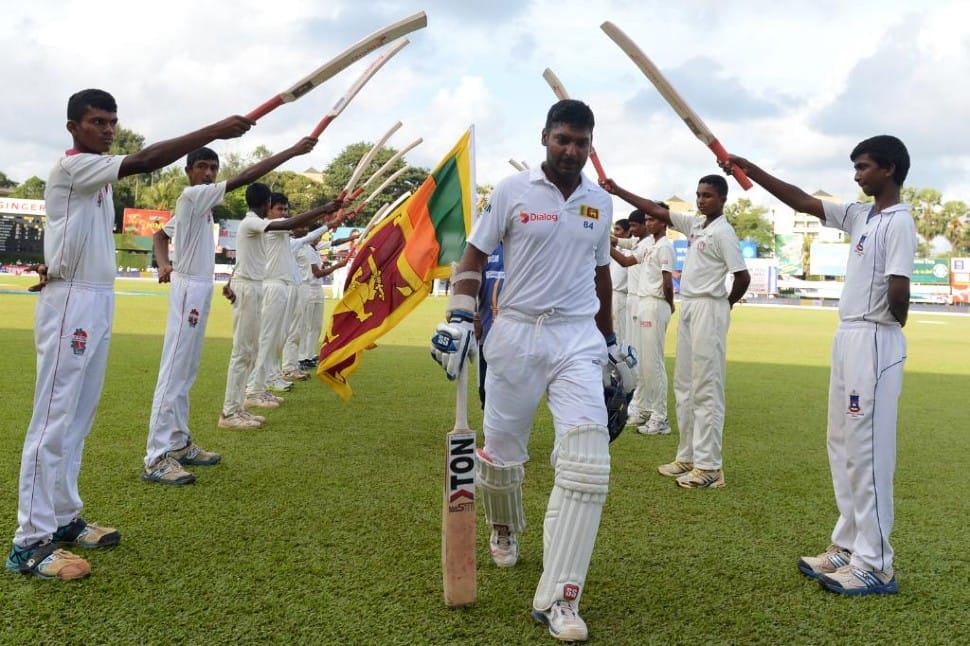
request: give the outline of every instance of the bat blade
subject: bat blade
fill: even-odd
[[[247,117],[256,121],[284,103],[294,101],[345,69],[358,60],[382,46],[402,36],[427,26],[427,15],[423,12],[419,12],[367,35],[290,87],[267,101],[249,113]]]
[[[570,98],[569,94],[562,83],[553,71],[547,67],[543,73],[543,77],[554,93],[559,100],[566,100]],[[595,148],[591,148],[589,158],[593,165],[599,179],[604,181],[607,177],[606,174]]]
[[[477,597],[476,564],[476,549],[475,432],[468,429],[467,416],[467,363],[457,379],[456,414],[455,428],[446,435],[446,457],[442,515],[442,561],[443,587],[445,604],[450,607],[466,606],[475,602]]]
[[[693,110],[653,63],[632,39],[610,21],[602,23],[601,28],[627,55],[653,84],[656,89],[697,138],[712,150],[719,161],[724,162],[728,161],[728,153],[703,121]],[[732,173],[741,186],[746,190],[752,187],[751,181],[739,167],[732,165]]]

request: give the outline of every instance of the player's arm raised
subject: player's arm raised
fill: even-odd
[[[164,167],[176,161],[190,152],[218,139],[229,139],[239,137],[250,129],[255,122],[243,116],[236,115],[182,136],[152,144],[138,152],[125,156],[119,170],[119,178],[153,171]]]
[[[260,161],[226,181],[226,192],[250,184],[292,158],[311,152],[317,143],[317,139],[305,136],[292,146],[278,153]]]
[[[823,206],[820,200],[810,195],[798,187],[773,176],[745,158],[730,154],[727,161],[719,162],[719,166],[727,173],[731,173],[732,166],[736,165],[753,181],[761,186],[774,196],[798,212],[812,215],[824,221],[825,217]]]
[[[270,231],[292,230],[301,226],[310,224],[316,220],[326,215],[334,213],[340,210],[344,203],[343,198],[339,197],[328,202],[322,206],[318,207],[299,215],[283,219],[278,219],[270,221],[265,230]]]
[[[669,226],[673,226],[670,216],[669,210],[648,199],[637,195],[621,187],[610,177],[599,182],[600,186],[609,193],[615,195],[654,218],[662,221]]]

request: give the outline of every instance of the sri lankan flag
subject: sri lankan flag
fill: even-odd
[[[472,223],[475,188],[473,178],[473,128],[470,128],[415,192],[390,215],[383,219],[357,247],[357,254],[350,267],[344,295],[329,321],[319,357],[317,376],[346,401],[353,395],[348,380],[359,364],[363,353],[377,339],[395,326],[430,293],[433,278],[450,278],[451,264],[460,258]]]

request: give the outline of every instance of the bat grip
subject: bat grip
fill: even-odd
[[[740,167],[735,164],[731,164],[731,170],[732,174],[744,190],[749,190],[753,185],[751,181]],[[708,145],[715,155],[718,160],[722,162],[729,162],[729,154],[723,146],[717,139],[713,139]]]
[[[310,138],[318,138],[320,134],[324,131],[329,124],[335,118],[329,114],[321,120],[309,135]]]
[[[607,176],[596,151],[593,149],[590,153],[589,158],[594,167],[598,177],[601,180],[606,180]]]
[[[282,98],[278,95],[268,100],[247,114],[246,117],[254,121],[264,116],[276,108],[283,104]]]
[[[455,430],[467,430],[469,427],[467,405],[468,375],[470,363],[466,360],[459,373],[457,380],[456,407],[456,413]],[[477,343],[477,340],[472,338],[471,343]]]

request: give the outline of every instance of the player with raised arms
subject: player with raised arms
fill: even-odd
[[[798,212],[814,215],[825,225],[848,233],[851,243],[843,289],[839,304],[840,321],[832,347],[827,420],[827,449],[839,517],[832,532],[830,548],[818,555],[801,557],[797,568],[832,592],[849,595],[886,594],[898,591],[898,581],[893,567],[894,551],[888,540],[894,521],[893,483],[896,455],[896,425],[907,347],[902,328],[907,320],[917,235],[909,207],[900,201],[901,189],[911,164],[906,146],[896,137],[881,134],[858,143],[849,156],[855,168],[855,181],[873,203],[836,204],[820,200],[771,175],[747,160],[732,155],[722,168],[740,167],[751,179]]]
[[[575,641],[587,640],[588,631],[578,609],[608,487],[610,467],[608,421],[602,383],[604,368],[612,363],[620,372],[625,389],[635,388],[635,355],[614,335],[611,317],[612,290],[609,265],[612,202],[609,196],[581,173],[592,147],[594,116],[587,104],[565,99],[551,106],[540,138],[547,155],[542,167],[522,171],[499,182],[472,232],[454,275],[446,322],[438,326],[432,344],[432,354],[453,380],[478,351],[472,324],[484,266],[489,255],[501,242],[504,246],[505,280],[498,299],[498,314],[482,350],[488,361],[483,424],[484,446],[477,454],[477,481],[487,523],[491,526],[490,550],[493,561],[500,567],[514,566],[518,557],[517,534],[526,528],[521,490],[532,424],[539,401],[546,394],[554,422],[555,442],[551,457],[556,479],[545,515],[543,534],[543,571],[533,599],[533,614],[558,640]]]
[[[5,565],[8,570],[63,580],[80,578],[90,573],[90,562],[57,545],[94,549],[116,545],[122,536],[116,529],[85,522],[80,515],[83,505],[77,488],[83,445],[91,429],[104,382],[113,316],[116,261],[113,232],[115,216],[111,181],[160,169],[213,140],[239,137],[251,128],[253,121],[243,116],[233,116],[180,137],[159,142],[130,155],[107,155],[118,127],[116,100],[104,90],[90,89],[74,93],[67,102],[67,127],[74,144],[52,169],[45,190],[47,217],[44,245],[47,278],[35,312],[35,339],[37,351],[37,373],[33,412],[23,447],[19,485],[18,527]]]

